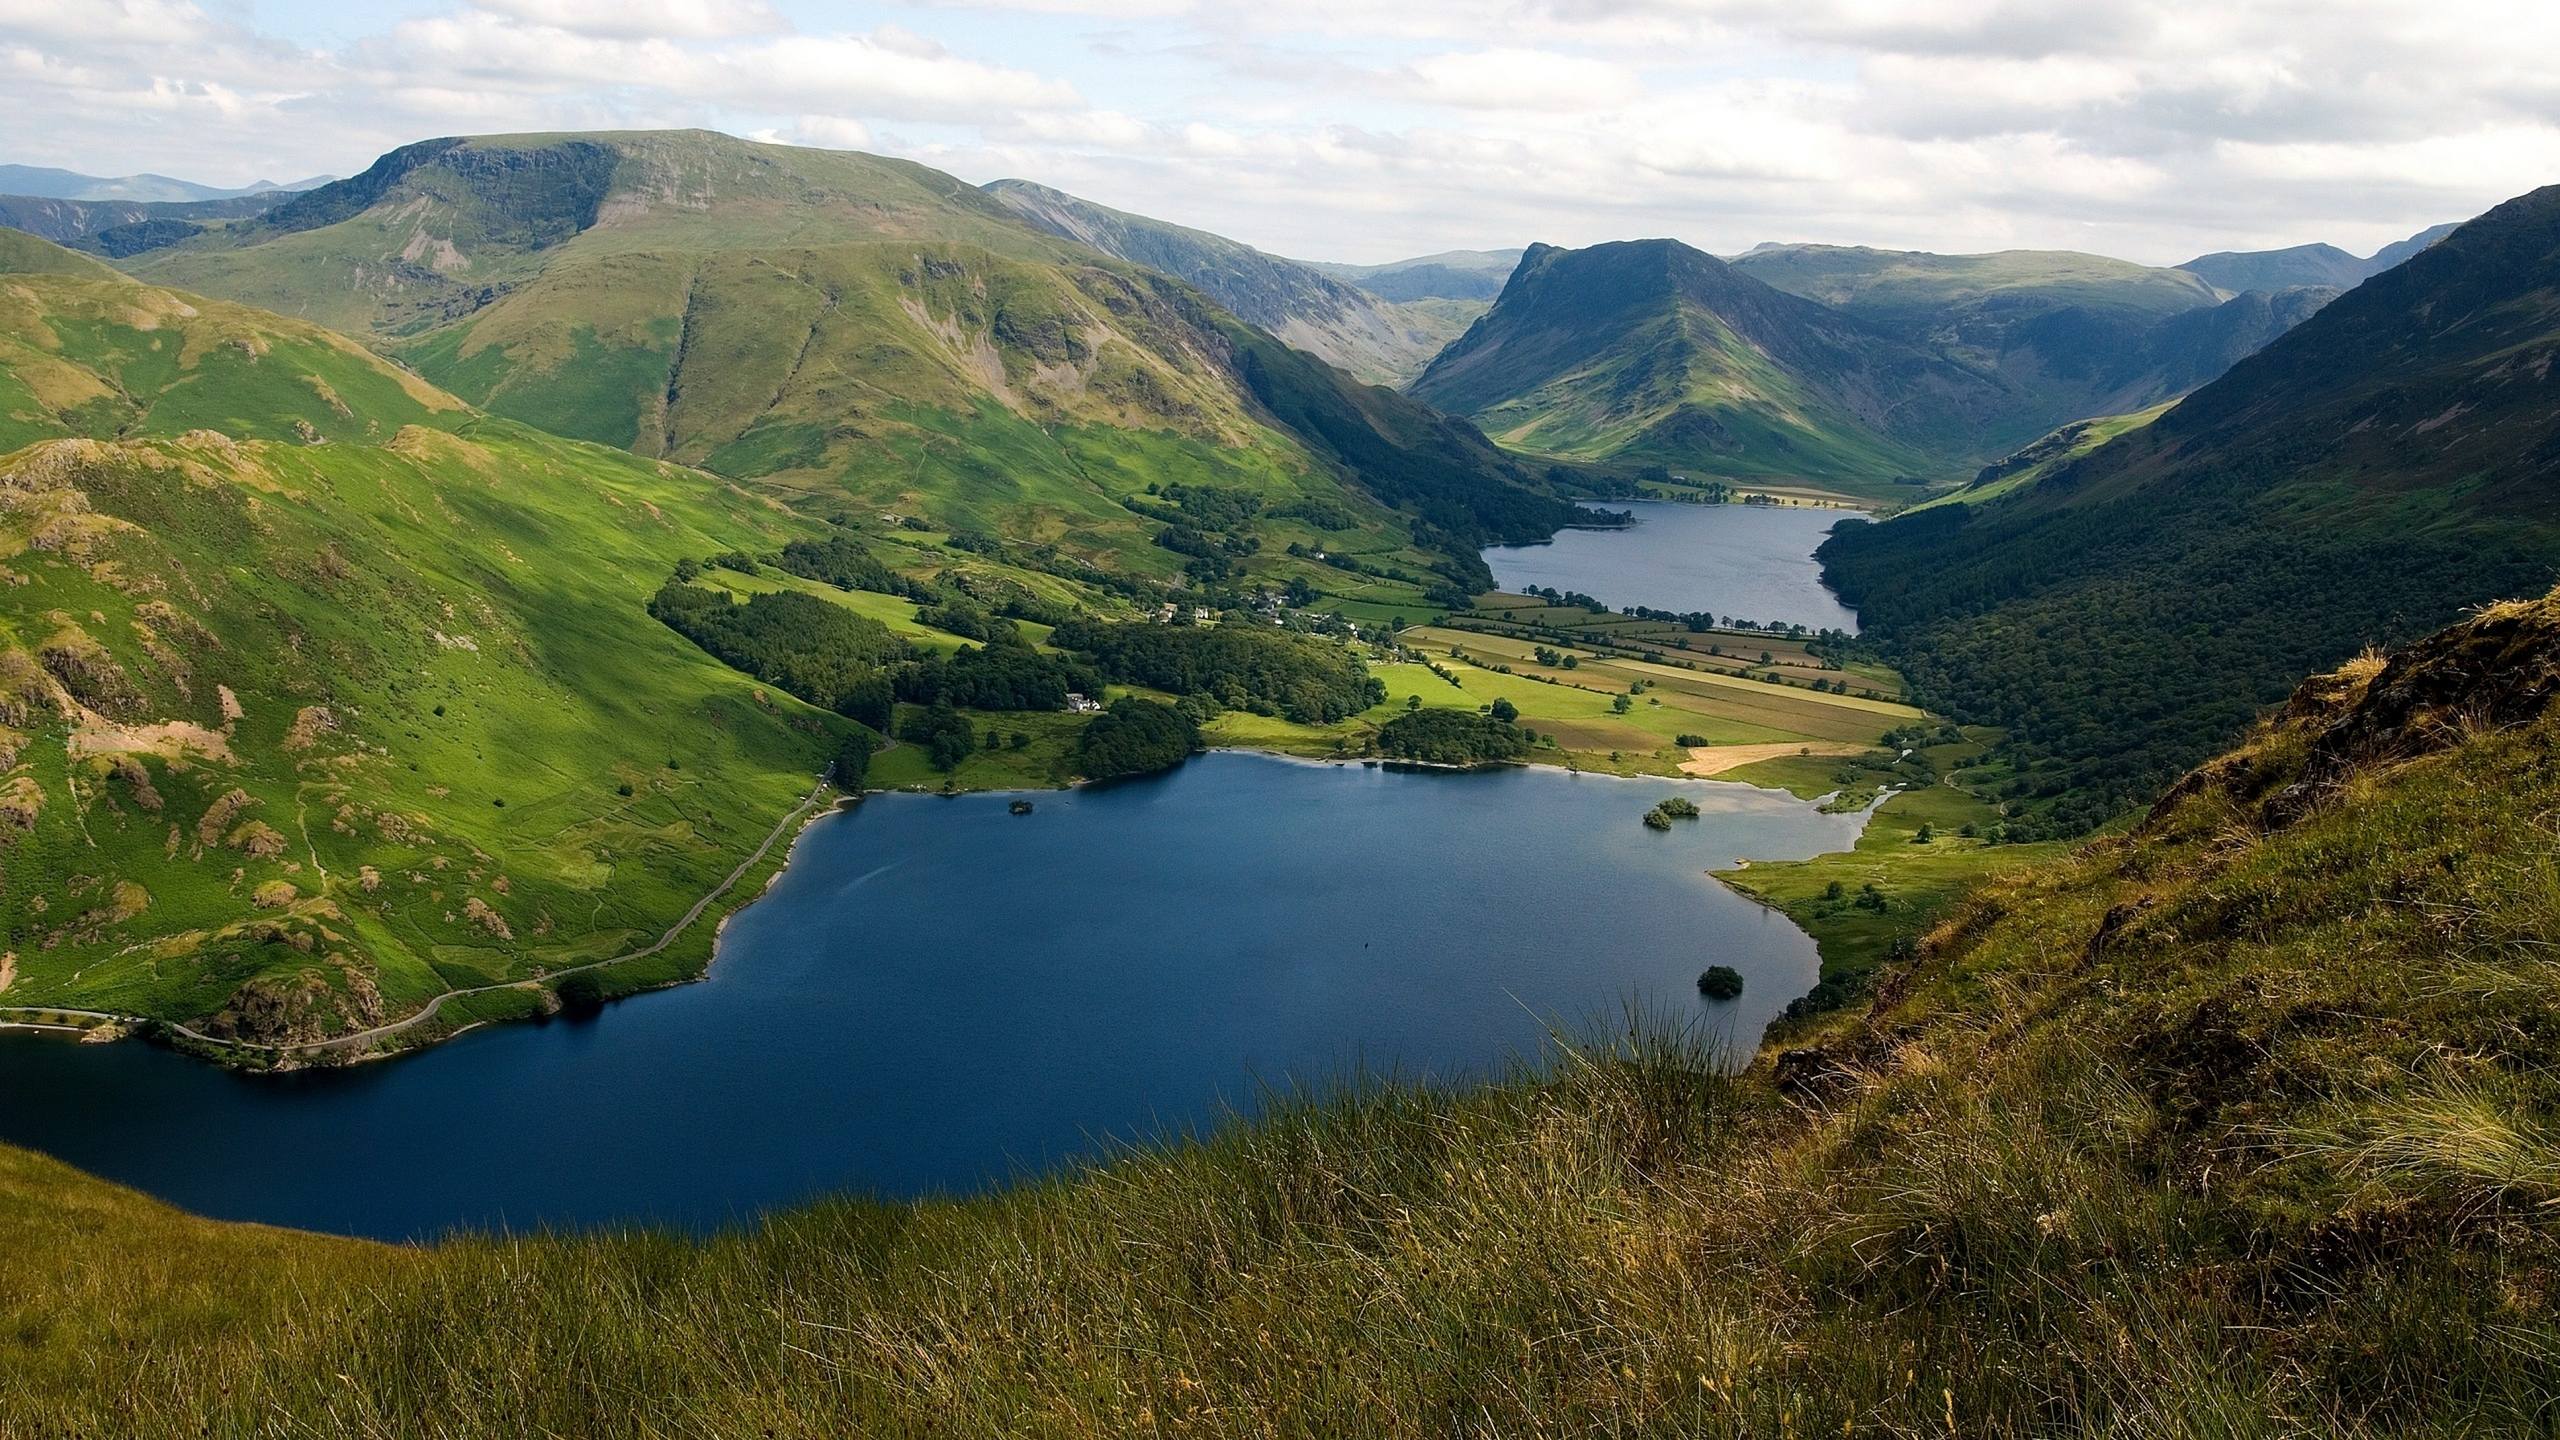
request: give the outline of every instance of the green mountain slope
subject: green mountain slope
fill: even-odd
[[[1028,181],[1000,180],[983,188],[1034,226],[1103,253],[1174,276],[1202,291],[1238,318],[1374,384],[1400,384],[1413,378],[1464,325],[1441,306],[1397,306],[1300,263],[1271,256],[1225,237],[1119,211]]]
[[[2499,1435],[2540,1433],[2560,1381],[2560,1326],[2546,1288],[2560,1256],[2560,1003],[2548,817],[2560,808],[2559,603],[2509,606],[2398,658],[2311,682],[2249,746],[2196,773],[2136,831],[1976,896],[1885,977],[1877,998],[1735,1080],[1678,1046],[1583,1046],[1542,1074],[1471,1091],[1391,1089],[1273,1112],[1207,1140],[986,1199],[893,1206],[834,1200],[696,1241],[654,1233],[479,1239],[400,1249],[193,1220],[24,1153],[0,1152],[0,1351],[21,1383],[0,1389],[0,1427],[32,1434],[660,1434],[675,1414],[697,1434],[1401,1435]]]
[[[2006,435],[2009,394],[2000,382],[1823,305],[1788,295],[1676,241],[1656,240],[1599,245],[1579,252],[1533,246],[1488,314],[1439,356],[1411,388],[1416,398],[1475,419],[1504,444],[1535,453],[1686,468],[1712,475],[1833,482],[1884,482],[1967,458],[1978,463],[2026,436]]]
[[[2467,605],[2546,586],[2560,563],[2560,380],[2560,187],[2512,200],[2396,268],[2367,280],[2152,423],[1988,507],[1945,507],[1876,526],[1844,527],[1823,550],[1830,579],[1931,700],[2009,730],[2007,793],[2071,826],[2095,823],[2234,734],[2299,671],[2441,625]]]
[[[1354,507],[1379,541],[1402,546],[1411,524],[1378,508],[1416,503],[1394,473],[1341,467],[1246,391],[1236,322],[1185,285],[1033,228],[997,198],[922,166],[870,156],[759,145],[701,131],[434,140],[392,151],[362,175],[288,201],[260,221],[136,259],[137,272],[317,319],[369,338],[476,405],[553,431],[706,468],[839,513],[889,511],[1057,548],[1080,561],[1147,570],[1166,558],[1125,500],[1175,481],[1247,489],[1282,504],[1313,499]],[[1435,430],[1452,448],[1404,469],[1467,470],[1434,499],[1483,502],[1459,532],[1479,537],[1535,513],[1524,533],[1546,533],[1570,514],[1539,477],[1465,434]],[[1320,368],[1291,377],[1324,393],[1307,403],[1369,411],[1409,404],[1349,396],[1355,384]],[[1387,431],[1434,429],[1419,412],[1397,415],[1377,441],[1396,451]]]
[[[26,240],[1,243],[0,403],[12,428],[0,466],[0,1006],[70,1006],[157,1017],[252,1040],[308,1039],[398,1019],[444,991],[522,978],[647,947],[751,851],[812,783],[847,723],[747,681],[650,618],[644,604],[679,558],[776,545],[821,530],[703,475],[487,418],[345,340],[308,324],[136,283],[82,258]],[[708,942],[700,926],[654,963],[668,976],[700,961]],[[492,1002],[519,1010],[539,997],[514,991]],[[488,1011],[462,1004],[443,1019],[464,1024]]]
[[[197,429],[268,438],[387,441],[401,426],[462,413],[462,403],[333,333],[238,306],[138,285],[104,265],[14,231],[0,231],[0,451],[54,436],[173,437]]]

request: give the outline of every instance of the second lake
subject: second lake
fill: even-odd
[[[1656,501],[1609,501],[1605,508],[1631,512],[1638,522],[1630,528],[1565,530],[1548,543],[1487,548],[1483,553],[1501,589],[1517,592],[1533,585],[1588,594],[1614,607],[1642,606],[1680,613],[1703,612],[1761,623],[1856,632],[1858,617],[1824,586],[1813,552],[1838,522],[1863,515],[1850,510],[1804,506],[1706,505]]]

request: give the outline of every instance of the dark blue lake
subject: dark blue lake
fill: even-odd
[[[1588,594],[1614,607],[1643,606],[1682,613],[1705,612],[1757,622],[1857,631],[1857,617],[1823,583],[1813,553],[1837,523],[1860,513],[1834,508],[1612,500],[1604,508],[1633,512],[1638,522],[1630,528],[1561,531],[1551,543],[1487,548],[1483,553],[1501,588],[1517,592],[1533,585]]]
[[[1365,1067],[1454,1081],[1538,1051],[1551,1023],[1590,1033],[1635,1004],[1723,1028],[1743,1044],[1816,976],[1815,948],[1801,932],[1701,873],[1741,857],[1786,858],[1846,847],[1862,822],[1742,785],[1576,776],[1549,769],[1421,775],[1213,753],[1155,780],[1035,796],[1034,815],[1008,816],[1008,796],[877,796],[811,827],[769,896],[732,920],[708,981],[625,1001],[590,1020],[482,1029],[426,1053],[342,1072],[243,1078],[149,1047],[0,1036],[0,1135],[209,1215],[387,1237],[425,1236],[451,1227],[656,1221],[707,1227],[832,1189],[900,1196],[971,1189],[1122,1140],[1213,1122],[1269,1085],[1321,1086]],[[1669,793],[1688,794],[1707,813],[1665,835],[1641,827],[1640,813]],[[1741,1000],[1714,1006],[1694,991],[1708,963],[1733,964],[1748,980]]]

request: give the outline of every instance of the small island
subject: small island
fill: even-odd
[[[1648,828],[1659,831],[1668,831],[1674,819],[1697,819],[1701,813],[1697,805],[1686,797],[1674,796],[1659,802],[1643,815],[1643,824]]]
[[[1018,798],[1010,802],[1008,809],[1008,813],[1015,816],[1022,816],[1032,814],[1035,808],[1033,802],[1027,799]]]
[[[1740,973],[1732,967],[1720,964],[1709,966],[1698,978],[1698,988],[1703,997],[1717,1001],[1728,1001],[1739,997],[1743,990],[1744,982]]]

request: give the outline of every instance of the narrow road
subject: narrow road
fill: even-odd
[[[403,1019],[363,1030],[313,1041],[269,1045],[214,1037],[176,1022],[160,1022],[170,1031],[211,1046],[283,1057],[309,1055],[354,1048],[412,1030],[433,1020],[445,1002],[456,998],[530,986],[541,982],[526,979],[448,990]],[[568,975],[652,956],[666,949],[769,853],[773,844],[814,810],[832,787],[824,780],[777,823],[755,850],[649,945],[612,957],[551,972],[541,979],[552,982]],[[152,1023],[145,1017],[56,1006],[0,1007],[0,1013],[64,1015],[131,1024]]]

